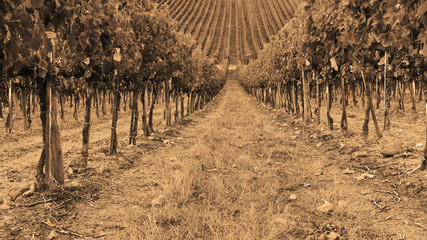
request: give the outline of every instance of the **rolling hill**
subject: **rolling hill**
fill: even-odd
[[[229,57],[232,64],[237,62],[248,63],[249,59],[253,59],[257,58],[257,52],[262,49],[264,44],[269,42],[271,37],[278,32],[292,16],[295,8],[296,10],[299,0],[157,0],[157,3],[167,5],[171,16],[178,22],[178,30],[190,34],[201,46],[208,56],[215,58],[219,63]]]

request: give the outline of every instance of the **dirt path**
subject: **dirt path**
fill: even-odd
[[[85,181],[99,186],[100,191],[93,191],[87,199],[60,211],[42,215],[38,214],[28,229],[21,229],[18,236],[30,236],[32,232],[41,239],[49,234],[61,238],[81,236],[102,239],[339,239],[391,239],[427,239],[427,222],[426,201],[418,196],[413,196],[400,185],[410,186],[400,178],[379,178],[380,172],[374,172],[376,178],[357,180],[365,171],[351,167],[362,157],[349,152],[343,153],[345,147],[331,148],[331,142],[326,141],[332,133],[319,133],[314,137],[310,129],[304,129],[295,124],[291,117],[284,117],[277,112],[268,110],[246,94],[232,75],[220,96],[203,110],[196,114],[183,125],[177,125],[155,136],[153,140],[139,140],[139,145],[132,148],[123,148],[119,157],[107,157],[99,152],[94,156],[89,175],[71,179],[72,184],[78,185]],[[38,211],[52,211],[52,206],[39,206]],[[51,229],[61,229],[67,233],[57,233]],[[391,185],[396,185],[398,180],[401,184],[392,189]]]

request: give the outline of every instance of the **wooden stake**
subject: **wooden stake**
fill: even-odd
[[[420,170],[425,170],[427,166],[427,94],[425,94],[425,99],[426,115],[425,123],[426,125],[426,140],[423,154],[424,154],[422,162],[420,168]]]
[[[149,136],[148,128],[147,123],[147,113],[146,109],[147,103],[146,104],[147,90],[147,83],[144,83],[141,97],[142,109],[142,126],[144,134],[144,136]]]
[[[305,79],[304,68],[302,68],[302,74],[303,90],[303,94],[304,112],[304,120],[306,125],[308,125],[311,123],[311,119],[310,102],[309,84],[306,78]]]
[[[7,133],[12,133],[13,125],[13,107],[12,90],[12,79],[9,79],[9,96],[8,100],[9,112],[7,119],[6,126]]]

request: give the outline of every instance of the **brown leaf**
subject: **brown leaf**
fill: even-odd
[[[323,200],[324,202],[324,204],[318,207],[317,210],[321,211],[322,212],[326,213],[332,210],[334,206],[333,204],[325,200]]]

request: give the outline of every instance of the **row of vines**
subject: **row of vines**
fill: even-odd
[[[81,101],[84,105],[85,111],[82,135],[82,157],[73,163],[78,168],[85,168],[87,164],[89,147],[92,105],[96,107],[96,113],[99,117],[99,105],[103,114],[107,111],[105,102],[110,100],[112,117],[109,154],[113,155],[117,153],[117,122],[120,102],[129,100],[132,113],[129,137],[129,144],[136,144],[139,117],[138,102],[142,104],[142,129],[145,137],[153,133],[153,110],[158,99],[161,95],[165,103],[165,117],[167,127],[172,123],[171,99],[176,102],[175,123],[184,117],[184,95],[188,96],[187,111],[190,113],[206,104],[223,86],[225,79],[225,73],[219,70],[188,37],[176,31],[176,26],[163,9],[148,1],[115,1],[95,0],[91,1],[73,0],[0,0],[0,114],[3,115],[3,108],[8,109],[6,124],[6,132],[12,134],[14,117],[22,113],[25,131],[31,128],[31,115],[39,105],[43,134],[43,150],[37,166],[36,179],[40,186],[47,186],[64,183],[64,169],[57,115],[64,119],[64,105],[66,101],[74,105],[73,117],[77,119],[77,108]],[[179,102],[182,107],[178,113]]]
[[[347,107],[351,95],[354,106],[358,102],[356,97],[360,97],[365,108],[365,119],[362,127],[364,136],[368,137],[370,117],[374,122],[376,135],[381,139],[383,131],[390,130],[390,101],[395,99],[399,112],[404,110],[405,91],[409,88],[412,110],[416,112],[416,102],[424,97],[427,105],[427,80],[426,60],[427,50],[427,2],[423,0],[391,1],[366,0],[344,1],[311,0],[301,3],[293,17],[280,31],[276,38],[260,52],[258,59],[240,71],[243,86],[249,92],[265,103],[271,104],[275,107],[284,108],[289,112],[302,116],[306,124],[313,122],[319,124],[321,119],[320,113],[322,99],[326,99],[326,120],[329,129],[333,130],[334,122],[330,114],[333,100],[338,100],[342,109],[341,128],[344,134],[348,135]],[[377,121],[373,99],[376,98],[376,108],[384,107],[384,125],[382,131]],[[316,99],[317,103],[313,112],[309,99]],[[425,158],[420,168],[426,168],[427,146],[424,152]]]
[[[166,0],[156,0],[160,4],[166,4],[172,17],[179,23],[178,30],[192,35],[194,39],[202,44],[202,47],[208,56],[213,57],[219,62],[229,58],[232,63],[242,62],[243,63],[249,63],[249,60],[257,58],[257,51],[261,50],[265,44],[269,42],[271,37],[278,32],[291,17],[299,1],[293,0],[270,0],[266,1],[254,0],[250,1],[238,0],[227,1],[223,0],[214,0],[210,1],[198,0],[182,0],[178,1]]]

